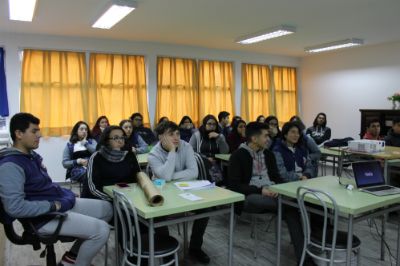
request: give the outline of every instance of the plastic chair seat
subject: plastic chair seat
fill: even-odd
[[[179,248],[179,242],[174,237],[168,236],[159,236],[155,235],[154,240],[154,252],[155,256],[156,256],[172,252]],[[141,236],[142,244],[142,250],[141,254],[144,256],[149,256],[149,234],[145,234]],[[135,245],[134,250],[137,254],[137,248]]]
[[[343,231],[337,231],[336,245],[336,249],[346,249],[347,247],[347,236],[348,236],[347,232]],[[322,236],[322,230],[314,230],[312,231],[311,240],[312,242],[319,245],[322,245],[322,240],[321,242]],[[331,245],[332,241],[333,234],[332,230],[328,230],[327,232],[326,239],[326,244],[325,242],[326,247],[330,248],[333,246]],[[360,246],[361,242],[359,238],[355,235],[353,235],[352,246],[352,248],[356,248]]]

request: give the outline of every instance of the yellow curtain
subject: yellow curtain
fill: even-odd
[[[69,134],[74,124],[79,120],[90,121],[94,119],[89,112],[89,107],[86,102],[93,95],[88,89],[86,78],[86,67],[85,54],[77,52],[49,51],[32,50],[28,49],[23,52],[21,87],[21,112],[30,112],[41,119],[41,130],[43,136],[57,136]]]
[[[271,72],[269,66],[267,65],[242,64],[242,81],[241,114],[242,118],[247,121],[255,121],[258,116],[261,115],[267,116],[268,115],[275,114],[274,106],[273,95],[271,91]]]
[[[216,116],[222,111],[226,111],[230,113],[232,118],[235,113],[235,108],[234,104],[235,96],[234,92],[235,88],[234,84],[233,63],[231,62],[209,61],[201,60],[199,63],[199,113],[200,121],[206,114],[212,114]]]
[[[194,123],[198,126],[198,97],[197,74],[196,61],[191,59],[169,58],[159,57],[157,63],[157,97],[155,123],[156,124],[161,117],[166,116],[172,121],[179,123],[184,114],[190,116]]]
[[[145,60],[143,56],[109,54],[91,53],[90,58],[89,83],[91,88],[95,90],[97,94],[97,98],[92,100],[93,107],[97,112],[98,116],[105,115],[109,118],[111,124],[117,124],[123,119],[128,119],[133,112],[140,112],[143,116],[145,126],[150,126],[149,120],[146,77],[145,64]],[[96,121],[91,121],[92,125]]]
[[[276,111],[276,115],[281,123],[287,122],[294,115],[298,115],[297,86],[297,81],[296,68],[290,67],[283,67],[273,66],[272,69],[274,81],[273,83],[275,96]]]

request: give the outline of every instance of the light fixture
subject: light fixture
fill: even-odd
[[[27,21],[31,22],[32,20],[36,5],[36,0],[9,0],[9,20]]]
[[[363,40],[361,39],[352,38],[350,39],[342,40],[319,45],[305,48],[305,51],[309,53],[316,53],[321,52],[338,49],[350,47],[354,46],[358,46],[363,44]]]
[[[275,38],[294,33],[295,32],[295,28],[290,26],[281,25],[281,26],[276,27],[265,30],[251,34],[241,37],[234,41],[238,42],[236,43],[245,44],[250,44],[263,41],[269,39]]]
[[[132,1],[126,0],[113,0],[111,5],[103,15],[91,26],[94,28],[109,29],[111,28],[131,12],[135,9],[137,5],[135,1],[131,0]]]

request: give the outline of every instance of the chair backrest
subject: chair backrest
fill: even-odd
[[[2,203],[0,199],[0,221],[3,225],[5,234],[10,242],[17,245],[26,245],[28,244],[33,246],[36,251],[39,247],[40,249],[40,242],[37,237],[35,237],[32,233],[24,231],[22,235],[20,235],[16,232],[14,227],[14,223],[16,219],[8,215],[5,211]]]
[[[210,166],[208,161],[206,161],[207,159],[202,156],[201,155],[201,154],[195,152],[194,154],[198,168],[198,180],[210,180],[210,176],[209,171]]]
[[[301,213],[305,243],[304,248],[307,248],[310,244],[320,249],[321,251],[330,250],[331,260],[332,262],[334,257],[334,252],[336,244],[337,231],[338,217],[338,210],[337,204],[334,198],[326,192],[301,186],[297,190],[297,199]],[[315,243],[311,241],[311,230],[310,221],[306,207],[305,202],[305,197],[309,198],[314,198],[321,207],[324,215],[324,219],[322,231],[322,237],[320,240],[320,245]],[[333,232],[328,232],[328,220],[333,216]],[[329,247],[326,247],[328,235],[332,240]],[[331,234],[331,236],[327,234]]]
[[[122,236],[122,246],[124,253],[124,258],[129,255],[130,257],[134,256],[137,250],[137,265],[140,263],[142,246],[141,239],[140,231],[137,214],[136,210],[132,202],[122,193],[115,190],[113,192],[113,198],[115,213],[118,221],[115,227],[117,227],[117,230],[123,230],[117,235]]]

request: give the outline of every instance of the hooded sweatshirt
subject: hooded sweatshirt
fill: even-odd
[[[72,191],[62,188],[58,184],[53,183],[42,163],[42,157],[33,151],[28,154],[23,153],[17,149],[13,148],[7,148],[0,151],[0,197],[5,213],[14,218],[29,218],[38,216],[50,212],[55,201],[59,201],[61,205],[60,213],[70,210],[75,205],[75,196]],[[39,217],[33,221],[36,227],[40,227],[53,218],[49,217]]]

